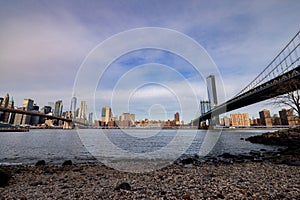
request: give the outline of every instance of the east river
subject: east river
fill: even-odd
[[[68,130],[46,130],[31,130],[28,132],[0,132],[0,165],[15,164],[33,164],[38,160],[42,159],[49,163],[57,164],[69,159],[76,163],[95,162],[95,158],[104,163],[108,160],[120,160],[143,159],[147,160],[156,159],[175,159],[183,154],[192,155],[197,154],[204,155],[217,156],[225,153],[237,154],[248,153],[252,150],[275,150],[279,147],[257,144],[253,144],[243,139],[245,138],[268,131],[266,130],[228,130],[208,132],[205,130],[186,130],[182,129],[174,130],[125,129],[121,130],[116,129],[112,130],[92,129]]]

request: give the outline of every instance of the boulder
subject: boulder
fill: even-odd
[[[131,187],[129,183],[125,182],[122,183],[115,187],[115,190],[120,190],[123,189],[121,190],[126,190],[130,191],[131,189]]]
[[[63,166],[71,166],[73,164],[71,160],[67,160],[63,162],[62,165]]]
[[[8,185],[8,183],[12,176],[10,171],[7,169],[0,169],[0,187],[3,187]]]
[[[46,164],[45,160],[40,160],[36,162],[35,166],[42,166],[46,165]]]

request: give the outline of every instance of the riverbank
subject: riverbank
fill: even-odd
[[[141,174],[121,172],[102,165],[77,164],[69,166],[56,166],[52,165],[38,166],[9,166],[0,168],[11,171],[12,175],[8,186],[0,188],[0,199],[72,199],[76,198],[87,199],[197,199],[216,198],[237,199],[254,199],[258,198],[267,199],[280,199],[284,198],[293,199],[299,199],[300,195],[300,168],[295,166],[277,165],[270,162],[250,163],[244,163],[222,164],[214,165],[204,164],[200,166],[182,166],[173,164],[161,169],[148,173]]]

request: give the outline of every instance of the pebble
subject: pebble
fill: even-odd
[[[101,165],[74,164],[70,166],[70,170],[62,170],[62,166],[48,165],[49,171],[46,173],[43,168],[32,166],[10,166],[0,167],[1,170],[9,170],[19,168],[19,173],[13,173],[8,186],[0,187],[0,199],[19,199],[22,197],[29,199],[101,199],[135,199],[282,199],[283,197],[287,199],[297,199],[300,195],[300,167],[284,165],[279,165],[266,161],[256,162],[211,165],[205,163],[200,166],[195,166],[187,168],[183,166],[172,164],[161,169],[146,173],[131,173],[118,171]],[[77,169],[81,169],[84,173],[80,173]]]

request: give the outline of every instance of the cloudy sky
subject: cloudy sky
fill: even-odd
[[[32,98],[41,107],[62,98],[65,110],[69,110],[71,97],[75,93],[79,101],[84,100],[88,102],[88,109],[99,117],[100,108],[107,105],[111,106],[115,115],[119,115],[123,112],[136,113],[138,119],[143,118],[164,119],[173,118],[173,114],[178,111],[187,123],[197,115],[197,102],[207,98],[205,78],[210,73],[217,73],[220,97],[220,101],[234,96],[264,68],[299,30],[300,4],[297,0],[261,0],[244,1],[232,0],[216,1],[138,0],[116,1],[29,1],[4,1],[0,2],[0,96],[4,96],[7,92],[14,97],[16,105],[21,105],[24,98]],[[211,60],[211,64],[202,64],[210,67],[199,70],[189,60],[184,52],[195,53],[189,43],[184,40],[164,35],[165,31],[173,32],[186,37],[198,44]],[[250,116],[257,116],[258,111],[267,106],[265,102],[238,110],[234,112],[249,112]],[[143,41],[152,41],[154,35],[156,41],[161,41],[162,47],[142,46]],[[146,27],[162,28],[161,34],[150,34]],[[144,37],[135,37],[131,30],[143,30]],[[142,47],[125,51],[119,51],[133,44]],[[117,40],[125,34],[126,39]],[[172,46],[170,51],[165,45]],[[174,47],[178,52],[171,51]]]

